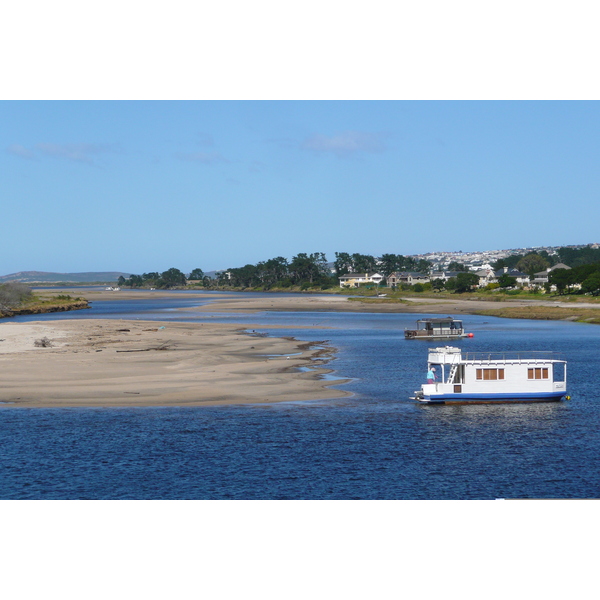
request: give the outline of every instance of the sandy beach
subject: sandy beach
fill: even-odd
[[[130,320],[74,319],[42,322],[0,322],[0,407],[201,406],[333,398],[348,395],[342,389],[331,389],[319,375],[328,372],[327,363],[336,350],[325,343],[313,345],[290,338],[276,338],[244,333],[249,329],[266,330],[265,326],[207,323],[202,324]],[[519,300],[496,302],[464,299],[406,298],[403,303],[360,302],[338,295],[299,294],[287,297],[263,295],[218,293],[203,296],[211,301],[203,306],[179,309],[235,315],[271,311],[280,311],[463,314],[472,314],[491,309],[523,309],[526,313],[535,306],[575,309],[573,303]],[[83,295],[92,303],[115,299],[168,298],[182,295],[172,292],[82,290],[59,290]],[[598,303],[586,307],[595,314],[600,308]],[[298,369],[308,365],[316,368],[309,371]],[[38,346],[43,337],[50,345]]]
[[[0,322],[0,407],[123,407],[146,406],[202,406],[332,398],[348,395],[343,391],[326,387],[332,383],[322,380],[319,375],[330,371],[325,366],[335,349],[286,338],[278,338],[247,334],[239,325],[221,324],[188,324],[171,322],[79,319],[50,322]],[[45,337],[50,343],[46,348],[35,344]],[[308,372],[298,369],[310,365],[316,367]]]

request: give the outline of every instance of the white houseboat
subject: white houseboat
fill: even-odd
[[[558,401],[564,398],[569,399],[566,388],[567,372],[566,361],[559,358],[552,352],[509,352],[483,353],[463,352],[458,348],[447,346],[429,349],[428,368],[431,374],[433,368],[434,381],[423,384],[412,399],[431,404],[475,404],[513,402],[539,402]]]
[[[417,320],[417,325],[416,329],[405,329],[405,339],[421,339],[425,340],[440,339],[448,339],[468,337],[473,337],[473,334],[467,334],[464,330],[462,321],[449,316],[444,318],[426,318]]]

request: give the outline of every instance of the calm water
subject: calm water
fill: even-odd
[[[190,321],[225,321],[282,326],[269,335],[292,335],[305,340],[326,340],[340,350],[331,364],[337,376],[354,378],[343,388],[355,394],[349,398],[272,405],[203,408],[95,409],[13,409],[5,405],[0,412],[0,499],[470,499],[515,498],[594,498],[600,496],[600,415],[597,387],[600,380],[600,327],[572,323],[511,320],[466,316],[465,323],[476,337],[455,343],[471,350],[556,350],[568,359],[570,402],[530,405],[478,406],[422,406],[408,399],[424,380],[428,342],[403,340],[403,330],[423,315],[382,315],[327,313],[265,313],[250,315],[210,315],[175,309],[209,301],[209,294],[183,294],[175,299],[95,302],[92,310],[73,313],[15,318],[21,320],[77,318],[133,318]],[[317,325],[328,329],[293,329],[300,325]]]

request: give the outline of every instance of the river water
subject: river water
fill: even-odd
[[[265,330],[270,336],[291,335],[303,340],[328,342],[339,350],[330,364],[334,377],[352,379],[342,387],[354,395],[341,399],[259,405],[194,408],[57,409],[15,409],[5,405],[0,412],[0,499],[482,499],[505,498],[595,498],[600,496],[600,410],[597,397],[600,378],[600,327],[568,322],[513,320],[465,315],[465,326],[475,337],[452,343],[473,351],[526,350],[557,350],[568,360],[568,392],[573,399],[561,403],[465,406],[423,406],[408,399],[424,380],[428,347],[439,343],[403,340],[403,330],[425,314],[305,313],[266,312],[248,315],[226,315],[176,310],[210,302],[210,293],[188,293],[165,299],[95,301],[91,310],[19,317],[14,321],[94,318],[153,319],[197,322],[216,321],[276,326]],[[300,329],[299,325],[317,325],[320,329]]]

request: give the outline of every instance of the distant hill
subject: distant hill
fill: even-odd
[[[112,283],[117,281],[120,276],[128,278],[130,274],[119,272],[94,272],[72,273],[59,273],[31,271],[26,271],[0,276],[0,283],[5,283],[11,281],[16,281],[24,283],[45,283],[49,284],[56,283]]]

